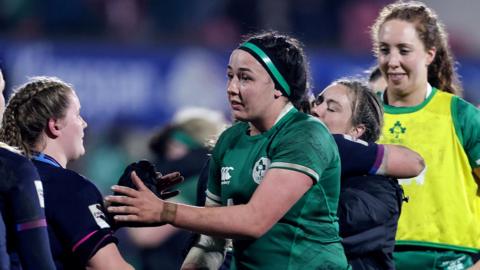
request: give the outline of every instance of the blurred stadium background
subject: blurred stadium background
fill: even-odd
[[[391,1],[375,0],[194,0],[187,1],[175,0],[0,0],[0,64],[7,80],[6,97],[10,94],[13,87],[22,83],[30,76],[40,75],[57,76],[74,85],[82,104],[82,113],[88,123],[86,142],[87,154],[72,165],[80,172],[93,180],[105,194],[109,193],[108,187],[117,180],[125,165],[140,158],[151,158],[147,143],[154,130],[166,124],[178,109],[188,106],[201,106],[221,110],[228,119],[225,85],[225,68],[230,51],[238,45],[241,35],[265,29],[273,29],[294,35],[305,43],[312,71],[313,90],[316,94],[331,81],[343,76],[363,76],[365,70],[375,64],[368,31],[380,8]],[[480,0],[425,0],[436,11],[447,27],[465,90],[464,98],[475,104],[480,104],[480,33],[478,32]],[[135,261],[133,248],[123,245],[128,260]]]

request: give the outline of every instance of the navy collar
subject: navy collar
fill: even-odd
[[[56,167],[62,167],[54,158],[47,155],[43,153],[35,153],[34,155],[33,153],[32,159],[52,165]]]

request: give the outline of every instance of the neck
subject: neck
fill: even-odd
[[[267,131],[271,129],[276,123],[292,106],[290,102],[286,103],[275,103],[270,109],[266,110],[265,115],[261,119],[255,120],[250,121],[250,128],[251,132],[250,135],[256,135]]]
[[[429,86],[427,82],[417,89],[411,92],[405,93],[397,91],[391,91],[387,88],[385,92],[386,96],[388,100],[388,104],[395,107],[409,107],[416,106],[422,103],[426,99],[427,91]]]
[[[62,151],[53,145],[47,145],[43,151],[42,152],[47,155],[50,156],[56,160],[62,167],[62,168],[66,168],[68,161],[67,157],[66,156],[63,151]]]

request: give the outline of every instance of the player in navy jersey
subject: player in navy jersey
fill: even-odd
[[[29,160],[19,154],[19,151],[0,141],[0,210],[3,223],[1,234],[2,248],[0,260],[0,269],[55,269],[49,246],[44,209],[42,184],[35,168]],[[0,69],[0,120],[2,117],[5,103],[3,93],[5,83]]]
[[[87,179],[73,171],[66,169],[67,163],[84,155],[83,136],[87,124],[80,115],[80,103],[71,85],[67,84],[56,78],[46,77],[35,77],[16,91],[9,101],[5,112],[5,116],[0,133],[0,139],[20,149],[27,155],[32,157],[37,168],[44,186],[45,202],[45,210],[52,253],[57,269],[133,269],[130,265],[123,259],[116,245],[117,241],[103,211],[103,199],[97,188]]]
[[[342,181],[338,212],[340,229],[340,233],[347,257],[353,269],[394,269],[393,260],[393,251],[397,225],[403,197],[403,192],[396,179],[386,176],[405,177],[413,177],[419,175],[424,168],[423,159],[416,153],[402,146],[388,145],[378,145],[374,143],[380,135],[383,119],[383,110],[377,98],[364,83],[354,80],[342,79],[333,83],[320,94],[315,101],[311,113],[323,121],[334,135],[335,140],[338,146],[342,165]]]

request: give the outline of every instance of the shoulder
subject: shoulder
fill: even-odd
[[[234,136],[239,136],[237,135],[241,134],[249,128],[249,126],[247,122],[242,122],[241,121],[234,123],[231,127],[227,128],[220,136],[220,138],[226,138]]]
[[[239,122],[234,123],[233,125],[222,132],[215,146],[215,148],[223,147],[228,145],[231,143],[230,142],[234,141],[240,137],[245,134],[249,127],[248,123],[239,121]]]
[[[80,194],[83,192],[92,192],[99,193],[99,191],[93,183],[89,180],[83,176],[74,171],[65,168],[57,167],[37,161],[33,161],[33,162],[37,168],[41,178],[45,185],[57,190],[63,193],[67,192],[67,194]]]
[[[4,192],[8,191],[9,193],[13,191],[17,197],[18,193],[17,192],[23,192],[26,190],[30,190],[34,185],[34,181],[40,180],[36,169],[34,165],[26,158],[20,155],[10,151],[2,147],[0,150],[0,190]]]
[[[296,112],[292,117],[286,124],[285,129],[291,132],[303,133],[309,135],[315,134],[316,135],[326,135],[329,137],[331,137],[328,129],[324,123],[318,119],[310,115],[300,112]]]
[[[477,131],[478,132],[480,128],[480,110],[472,104],[459,97],[455,96],[452,99],[451,109],[452,107],[452,117],[457,131],[461,131],[460,132],[461,137],[463,137],[465,132]]]
[[[289,138],[296,141],[301,141],[308,142],[314,144],[331,145],[335,143],[332,136],[325,124],[318,119],[312,116],[305,114],[301,112],[297,112],[285,125],[280,133],[285,140]]]
[[[11,170],[15,175],[20,176],[33,175],[37,175],[36,169],[32,162],[28,159],[21,155],[8,150],[4,148],[0,148],[0,158],[5,167]],[[18,177],[21,179],[24,177]]]
[[[468,102],[462,98],[457,96],[453,96],[452,103],[452,104],[454,107],[458,112],[459,113],[469,115],[476,115],[480,114],[480,109],[476,107],[472,104]]]
[[[32,164],[28,159],[21,155],[11,151],[5,148],[0,148],[0,157],[3,161],[5,163],[11,164],[13,169],[14,168],[23,169],[27,167],[29,167],[34,168]]]

